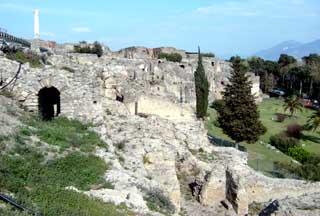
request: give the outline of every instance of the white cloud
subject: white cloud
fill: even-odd
[[[91,32],[90,28],[86,27],[73,27],[72,30],[73,32],[82,33],[90,33]]]

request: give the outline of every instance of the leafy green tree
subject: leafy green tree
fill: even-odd
[[[295,112],[298,111],[302,111],[303,109],[303,104],[301,102],[299,97],[295,96],[290,96],[292,97],[288,97],[285,101],[284,105],[282,106],[284,106],[284,110],[285,112],[287,111],[291,112],[290,113],[291,118]]]
[[[264,61],[265,60],[259,57],[252,57],[247,60],[249,64],[251,71],[252,72],[256,75],[259,75],[260,76],[265,74]]]
[[[271,91],[275,84],[274,81],[274,75],[270,73],[266,72],[261,76],[260,77],[260,87],[264,93],[267,93]]]
[[[255,142],[260,138],[258,137],[266,132],[266,128],[264,127],[259,119],[259,114],[255,99],[251,92],[252,84],[249,80],[249,78],[246,74],[249,68],[241,61],[240,57],[235,57],[233,61],[233,70],[231,74],[230,83],[226,86],[225,91],[223,95],[223,100],[225,105],[223,109],[218,109],[218,121],[225,134],[226,134],[238,143],[244,141],[251,143]]]
[[[282,85],[285,86],[285,78],[287,77],[290,70],[292,68],[296,66],[297,60],[293,57],[286,54],[281,54],[279,59],[278,62],[280,69],[280,74],[282,78]]]
[[[291,78],[290,81],[290,86],[291,90],[293,87],[292,85],[293,81],[297,80],[299,83],[299,95],[302,96],[303,90],[303,82],[304,84],[305,80],[308,80],[310,76],[310,72],[308,68],[309,67],[301,66],[297,66],[299,67],[294,67],[290,69],[289,74]]]
[[[320,129],[320,110],[316,112],[309,118],[309,119],[307,123],[308,130],[309,129],[310,129],[314,131],[316,131],[319,127]]]
[[[200,48],[199,47],[198,62],[198,66],[196,71],[195,72],[194,76],[195,80],[196,96],[196,112],[197,118],[203,118],[207,115],[208,101],[209,89],[209,85],[203,65],[202,60],[202,56],[200,52]]]
[[[313,88],[315,81],[316,83],[320,82],[320,56],[317,54],[310,54],[309,56],[303,57],[303,59],[306,65],[309,69],[310,73],[310,81],[309,94],[312,95],[313,95]]]
[[[280,74],[280,68],[278,63],[273,61],[265,61],[264,64],[264,69],[265,69],[267,73],[272,74],[273,74],[273,75],[278,77]]]

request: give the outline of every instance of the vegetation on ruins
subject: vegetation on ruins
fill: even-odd
[[[22,51],[18,50],[19,51],[12,52],[8,52],[6,55],[6,57],[12,60],[14,60],[20,62],[24,64],[26,63],[30,63],[30,66],[34,68],[38,68],[42,66],[42,61],[40,56],[34,53],[30,52],[26,53]]]
[[[208,105],[209,85],[203,65],[202,60],[202,56],[200,52],[200,48],[199,47],[198,60],[198,66],[194,74],[195,81],[196,95],[196,112],[197,118],[202,118],[206,117],[207,113]]]
[[[87,42],[83,42],[79,43],[82,45],[78,45],[74,46],[74,52],[78,53],[95,54],[99,57],[101,57],[103,54],[103,49],[100,43],[96,41],[96,43],[95,41],[92,48],[89,44],[85,43]]]
[[[58,118],[51,122],[43,122],[32,116],[23,116],[24,126],[13,136],[4,138],[0,138],[0,146],[2,146],[0,161],[0,191],[13,194],[18,203],[43,215],[51,216],[60,215],[90,215],[97,216],[104,215],[117,216],[134,215],[123,205],[117,206],[91,198],[84,194],[65,188],[68,187],[74,187],[80,190],[89,190],[93,188],[113,188],[112,184],[103,178],[109,167],[101,158],[97,157],[92,154],[96,146],[107,146],[99,138],[97,134],[89,130],[89,125],[84,125],[77,121],[64,118]],[[0,208],[0,215],[19,215],[19,213],[9,208]],[[6,143],[10,143],[10,148],[5,147]]]
[[[182,60],[182,55],[178,53],[163,53],[163,52],[159,54],[159,58],[162,59],[166,59],[167,61],[176,62],[181,62]]]
[[[170,215],[174,214],[175,210],[175,208],[171,201],[159,190],[157,189],[150,189],[152,190],[148,190],[144,198],[146,200],[148,208],[153,211],[159,212],[165,215]]]
[[[208,57],[213,58],[215,57],[215,54],[211,52],[207,52],[209,53],[202,53],[203,58],[204,57]]]
[[[241,142],[246,141],[250,143],[254,143],[258,140],[260,135],[264,134],[266,132],[266,128],[262,124],[259,118],[259,114],[255,99],[251,92],[251,87],[252,85],[247,75],[246,75],[248,68],[243,63],[239,57],[238,57],[233,60],[233,72],[231,73],[230,84],[227,85],[223,94],[224,105],[223,109],[218,109],[218,121],[225,134],[237,142]]]

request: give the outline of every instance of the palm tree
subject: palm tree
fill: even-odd
[[[315,131],[320,127],[320,110],[319,110],[316,112],[311,116],[310,117],[307,123],[308,129]]]
[[[285,100],[284,109],[285,113],[288,109],[291,115],[289,116],[292,117],[295,111],[296,112],[297,110],[302,111],[303,105],[301,102],[299,97],[295,96],[291,97],[290,97]]]

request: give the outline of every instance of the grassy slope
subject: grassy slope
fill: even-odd
[[[98,137],[95,133],[88,131],[88,126],[76,121],[70,120],[63,118],[59,118],[51,122],[42,122],[34,118],[25,120],[27,126],[22,128],[15,136],[4,139],[0,139],[0,143],[13,143],[10,149],[1,155],[0,160],[0,192],[14,195],[18,202],[47,216],[62,215],[87,215],[98,216],[103,215],[118,216],[133,215],[123,206],[116,206],[110,203],[104,203],[73,191],[65,190],[65,187],[72,186],[82,190],[87,190],[95,186],[100,185],[107,188],[111,185],[103,179],[103,176],[108,169],[108,165],[101,159],[91,154],[95,146],[106,146]],[[60,151],[52,151],[57,155],[48,161],[46,157],[50,150],[46,152],[42,149],[40,144],[31,145],[33,141],[31,137],[36,135],[42,140],[51,145],[60,147]],[[0,209],[0,215],[17,215],[10,208],[4,209]],[[73,153],[63,150],[73,148]],[[75,147],[79,151],[74,151]]]
[[[307,109],[302,112],[296,113],[298,118],[287,119],[284,123],[279,123],[271,120],[275,113],[283,113],[283,101],[275,99],[268,99],[263,102],[259,107],[261,120],[268,130],[266,134],[265,134],[259,139],[265,143],[269,142],[270,136],[274,135],[282,131],[286,130],[287,125],[294,123],[305,124],[312,111]],[[249,160],[248,162],[250,166],[267,174],[273,170],[273,161],[280,161],[289,162],[291,158],[282,153],[277,152],[274,150],[269,149],[264,145],[260,144],[260,142],[254,144],[250,144],[242,143],[248,149],[249,155]],[[305,138],[301,140],[301,144],[305,145],[305,148],[309,151],[320,155],[320,134],[313,132],[304,132]],[[209,109],[210,118],[208,122],[207,121],[207,126],[209,133],[227,140],[231,140],[228,136],[224,134],[220,128],[215,126],[214,122],[215,122],[217,115],[215,110]]]

